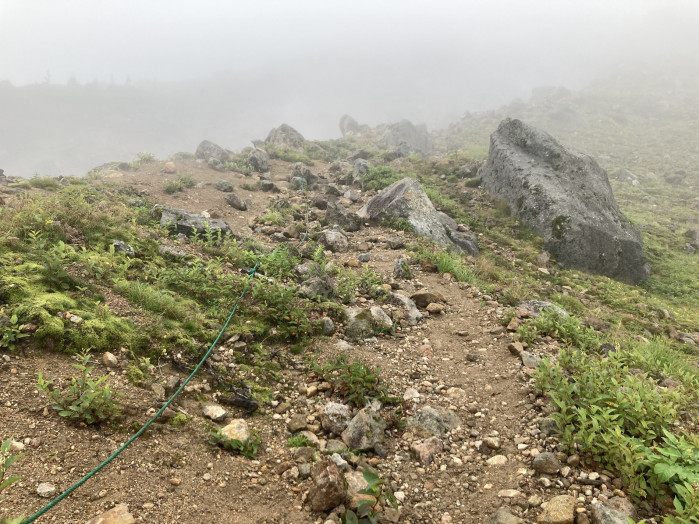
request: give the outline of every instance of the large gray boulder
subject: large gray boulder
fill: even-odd
[[[360,127],[357,121],[349,115],[346,114],[341,117],[339,124],[340,129],[343,137],[350,133],[356,133],[360,132]]]
[[[208,140],[204,140],[198,146],[195,153],[195,158],[206,161],[212,168],[221,168],[222,164],[230,160],[233,154],[233,153]]]
[[[474,237],[472,238],[453,229],[450,222],[434,208],[432,203],[420,184],[415,179],[405,178],[391,185],[374,197],[363,207],[357,213],[362,220],[377,223],[384,221],[404,220],[410,223],[413,229],[418,235],[426,237],[444,246],[449,247],[457,251],[465,251],[470,254],[478,254],[478,249]]]
[[[183,210],[160,205],[155,205],[151,212],[154,217],[159,217],[161,226],[167,228],[173,233],[180,233],[190,237],[195,235],[204,236],[209,230],[213,235],[216,240],[220,236],[222,238],[228,235],[232,235],[232,231],[226,222],[221,219],[211,219],[199,214],[190,212]]]
[[[269,171],[269,157],[266,151],[262,150],[264,149],[254,148],[248,155],[248,163],[253,170],[260,173],[264,173]]]
[[[303,149],[305,140],[303,136],[296,130],[292,127],[286,124],[283,124],[277,128],[271,130],[266,138],[265,142],[276,145],[287,146],[296,149]]]
[[[620,211],[614,199],[606,172],[591,157],[568,150],[547,133],[534,128],[516,119],[505,119],[491,136],[489,158],[479,172],[483,187],[491,194],[504,200],[518,219],[535,230],[544,239],[545,247],[561,265],[601,274],[624,282],[637,283],[650,276],[650,267],[644,252],[640,233]]]
[[[414,126],[409,120],[402,120],[402,121],[389,125],[379,141],[390,148],[397,148],[403,145],[407,145],[412,151],[422,153],[428,153],[432,151],[433,147],[425,126]]]

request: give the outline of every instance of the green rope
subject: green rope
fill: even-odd
[[[33,522],[69,495],[112,461],[145,431],[169,406],[196,374],[210,355],[228,326],[234,315],[240,302],[247,292],[251,280],[254,276],[259,265],[259,261],[248,273],[249,276],[241,293],[238,297],[234,306],[228,318],[215,340],[197,366],[179,388],[150,420],[118,449],[103,462],[68,489],[46,505],[38,512],[24,520],[20,524],[28,524]]]

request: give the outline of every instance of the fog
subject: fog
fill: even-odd
[[[0,0],[0,168],[14,175],[81,173],[106,160],[130,160],[140,151],[152,151],[162,158],[177,151],[193,151],[200,140],[209,138],[231,149],[242,148],[285,121],[310,139],[339,138],[337,122],[344,112],[369,125],[406,118],[434,129],[445,127],[466,112],[495,108],[517,97],[527,98],[536,85],[562,85],[577,91],[598,78],[633,68],[670,71],[694,63],[699,52],[699,6],[696,1],[651,0],[367,1],[216,1]]]

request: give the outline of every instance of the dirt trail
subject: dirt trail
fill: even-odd
[[[530,449],[545,450],[535,419],[540,416],[519,359],[508,351],[509,335],[490,333],[498,324],[498,304],[480,296],[476,289],[414,266],[414,279],[400,283],[405,295],[422,288],[445,296],[445,313],[427,316],[417,326],[396,331],[395,336],[380,336],[374,345],[356,345],[348,354],[380,367],[391,394],[402,398],[407,388],[416,388],[420,400],[407,402],[410,415],[423,406],[444,407],[458,414],[463,424],[445,439],[445,449],[432,465],[422,466],[408,450],[415,439],[394,430],[386,444],[386,459],[369,454],[364,458],[389,480],[394,491],[401,493],[401,523],[485,523],[501,504],[508,504],[528,522],[535,522],[540,511],[536,503],[566,491],[557,487],[542,488],[532,478]],[[328,399],[299,394],[299,386],[309,385],[302,356],[291,356],[276,395],[280,403],[289,402],[290,410],[280,415],[266,406],[247,422],[263,443],[257,461],[219,451],[206,443],[210,424],[201,417],[202,404],[210,400],[204,375],[194,381],[195,388],[178,400],[179,408],[194,417],[184,426],[157,424],[98,475],[38,522],[81,523],[118,503],[126,503],[138,522],[290,523],[324,522],[303,503],[311,482],[277,474],[282,464],[293,460],[285,423],[293,413],[303,413],[313,422]],[[12,468],[23,479],[8,490],[0,506],[0,518],[34,512],[49,500],[37,497],[36,488],[40,482],[52,482],[60,493],[93,468],[129,436],[106,427],[95,428],[68,426],[47,408],[46,398],[36,390],[37,371],[68,381],[74,360],[64,355],[33,349],[25,357],[13,353],[0,371],[0,425],[4,434],[26,443],[26,456]],[[110,183],[133,187],[159,202],[197,212],[205,210],[228,221],[234,231],[246,230],[250,217],[262,214],[274,195],[239,188],[255,179],[241,175],[217,173],[190,161],[177,166],[193,174],[199,185],[181,194],[167,195],[161,190],[163,181],[177,176],[162,174],[159,162],[142,171],[105,180]],[[395,261],[404,250],[389,250],[384,243],[367,241],[396,234],[384,228],[369,228],[350,235],[351,251],[333,256],[340,263],[356,256],[360,247],[371,247],[369,266],[390,281]],[[143,424],[158,405],[151,390],[132,386],[120,371],[111,373],[110,383],[124,394],[125,415]],[[250,204],[250,211],[238,212],[227,206],[213,184],[220,179],[229,180]],[[272,167],[273,180],[284,190],[290,165],[275,160]],[[320,359],[337,353],[337,335],[318,343]],[[153,379],[178,373],[167,365],[158,368]],[[505,465],[489,465],[486,461],[496,455],[507,456]],[[502,498],[502,490],[520,490],[516,499]],[[98,363],[95,370],[100,374],[109,371]],[[255,235],[255,239],[271,245],[267,238]],[[232,407],[231,418],[242,415]]]

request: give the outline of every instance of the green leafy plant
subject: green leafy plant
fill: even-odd
[[[0,493],[12,484],[20,480],[20,477],[15,475],[4,478],[12,464],[23,456],[22,454],[14,455],[11,450],[12,439],[9,438],[0,444]],[[2,498],[0,494],[0,501]]]
[[[358,491],[358,493],[371,496],[371,499],[364,499],[359,502],[356,511],[351,510],[347,510],[341,518],[342,524],[378,524],[380,515],[377,508],[382,504],[390,504],[394,509],[398,509],[398,504],[392,492],[386,488],[384,479],[370,471],[364,471],[363,476],[367,483],[367,487]]]
[[[141,163],[149,163],[154,161],[155,160],[155,156],[153,153],[149,152],[140,152],[137,154],[138,160]]]
[[[52,389],[54,380],[45,380],[40,372],[38,378],[38,388],[49,396],[52,402],[52,408],[58,412],[59,416],[83,422],[88,425],[101,423],[119,416],[119,404],[113,399],[118,395],[106,382],[108,375],[104,375],[93,381],[90,376],[93,367],[88,365],[91,356],[88,349],[79,355],[80,363],[72,366],[80,372],[79,377],[72,377],[70,385],[64,390],[57,388]]]
[[[19,339],[30,336],[26,333],[22,333],[22,329],[25,325],[20,325],[16,314],[13,314],[4,324],[0,319],[0,331],[2,335],[0,339],[0,348],[6,348],[13,352]]]
[[[227,450],[244,456],[251,459],[255,459],[257,455],[260,443],[260,441],[257,437],[247,439],[243,442],[236,439],[229,439],[222,433],[221,429],[217,429],[210,432],[210,436],[209,443],[213,445],[217,445]]]
[[[164,181],[163,184],[163,190],[168,194],[173,194],[177,192],[184,191],[184,186],[178,181]]]
[[[305,435],[299,434],[294,434],[288,439],[287,444],[290,447],[304,447],[312,445],[310,441]]]
[[[393,403],[398,402],[398,398],[390,397],[387,390],[380,377],[380,368],[371,368],[356,358],[350,363],[345,355],[339,355],[334,359],[321,366],[315,362],[311,362],[311,369],[319,378],[332,384],[335,392],[356,406],[363,407],[368,402],[369,398],[375,398],[385,403]]]

